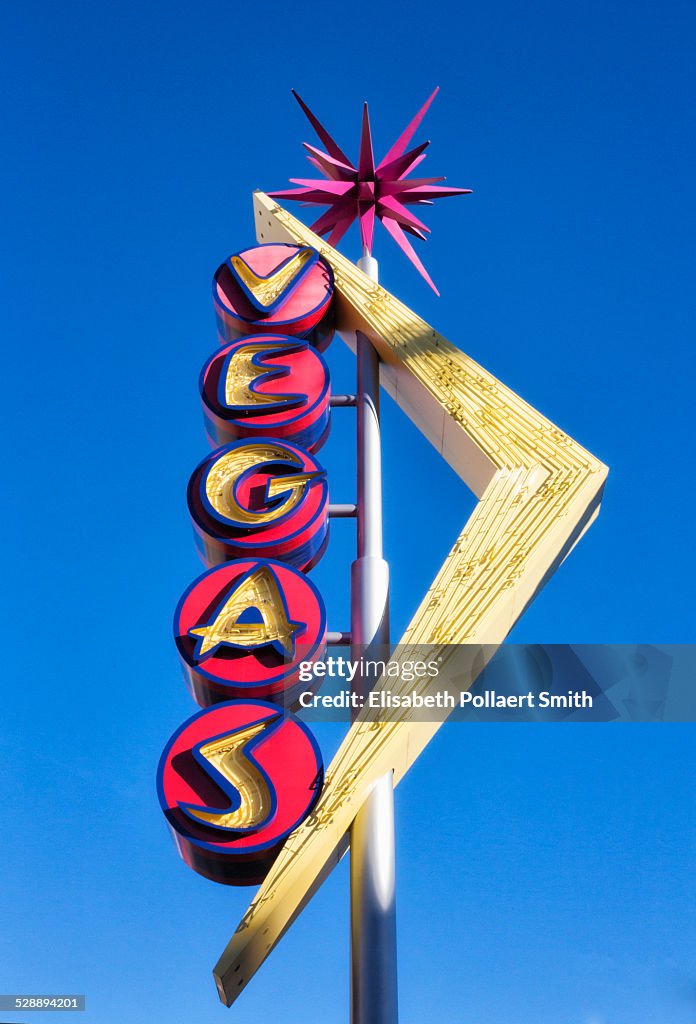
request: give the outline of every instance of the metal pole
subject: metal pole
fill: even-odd
[[[378,780],[355,818],[351,828],[350,866],[351,914],[351,1024],[398,1024],[396,945],[394,808],[392,772]],[[383,556],[381,450],[379,415],[379,357],[368,338],[357,333],[357,558],[351,568],[351,620],[352,656],[356,661],[364,657],[366,647],[374,644],[376,657],[381,658],[389,645],[389,567]],[[378,262],[365,251],[357,266],[374,280],[378,279]]]

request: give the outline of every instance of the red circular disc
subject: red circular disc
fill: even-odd
[[[171,738],[161,757],[158,773],[158,796],[179,852],[186,863],[205,877],[229,884],[257,884],[264,877],[288,835],[307,817],[318,797],[324,775],[321,754],[311,731],[294,716],[263,702],[235,701],[202,711],[186,722]]]
[[[187,497],[199,551],[206,564],[213,565],[236,558],[252,556],[279,559],[306,571],[321,558],[328,538],[328,487],[325,472],[315,458],[299,446],[282,442],[270,437],[236,442],[218,449],[205,458],[194,471],[189,484]]]
[[[188,587],[178,604],[174,622],[175,640],[189,687],[196,701],[203,707],[234,698],[263,698],[291,708],[299,690],[312,688],[305,666],[322,659],[325,650],[326,611],[318,590],[304,574],[282,562],[250,559],[228,562],[203,574]]]
[[[200,379],[200,388],[207,433],[214,446],[249,437],[271,436],[300,445],[308,451],[318,450],[328,434],[330,414],[330,381],[328,368],[322,357],[307,342],[279,335],[262,334],[242,338],[214,353],[203,368]]]
[[[333,296],[333,274],[328,264],[310,247],[284,243],[268,243],[249,248],[230,257],[216,271],[213,282],[213,298],[220,335],[224,341],[231,341],[244,334],[272,332],[307,338],[318,348],[324,348],[330,341],[333,334],[332,300]]]

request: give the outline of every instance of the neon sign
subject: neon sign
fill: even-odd
[[[234,884],[257,884],[266,874],[287,835],[309,814],[320,793],[323,776],[321,755],[310,730],[293,715],[282,712],[267,702],[233,701],[200,712],[187,721],[170,740],[163,755],[158,776],[159,799],[183,860],[197,872],[215,881]]]
[[[351,1013],[354,1024],[396,1022],[396,975],[393,868],[393,790],[434,736],[442,721],[423,720],[405,704],[395,717],[374,721],[358,710],[324,778],[319,757],[311,758],[312,734],[276,705],[294,700],[303,674],[295,646],[302,637],[303,662],[320,667],[327,635],[322,600],[304,574],[322,557],[328,534],[326,476],[316,456],[329,430],[328,372],[320,355],[335,330],[357,355],[356,420],[358,554],[351,571],[351,628],[348,637],[357,656],[388,624],[388,566],[382,556],[378,389],[383,388],[476,495],[477,502],[396,648],[397,685],[384,672],[370,692],[385,707],[402,684],[417,696],[428,693],[428,678],[405,682],[424,645],[442,673],[451,669],[458,644],[492,653],[595,519],[608,468],[378,283],[372,253],[375,224],[378,220],[429,284],[435,287],[406,235],[424,240],[428,228],[415,213],[437,199],[470,191],[436,184],[443,179],[410,177],[429,144],[408,148],[435,92],[379,163],[374,158],[369,114],[364,108],[358,160],[350,160],[302,100],[297,99],[327,151],[306,144],[311,165],[324,177],[292,180],[301,187],[253,197],[258,246],[235,254],[217,269],[212,289],[221,346],[200,375],[204,417],[213,450],[194,471],[187,495],[199,551],[210,569],[185,592],[175,617],[177,646],[192,695],[205,708],[172,738],[160,765],[159,799],[185,862],[210,878],[235,884],[262,883],[212,971],[221,1001],[231,1006],[350,845],[351,853]],[[275,197],[329,208],[308,228],[276,203]],[[358,267],[334,248],[356,219],[364,246]],[[461,686],[470,686],[486,659],[480,658]],[[297,742],[297,762],[286,757]]]
[[[202,461],[192,475],[188,490],[188,503],[200,554],[208,566],[251,554],[266,558],[281,558],[306,571],[321,558],[328,535],[328,487],[324,470],[314,456],[297,446],[266,437],[236,442],[216,450]]]
[[[168,742],[158,769],[158,796],[180,855],[191,868],[211,879],[228,884],[256,884],[265,876],[288,834],[306,818],[320,795],[323,777],[321,754],[308,727],[276,705],[291,706],[301,687],[300,666],[323,659],[326,642],[326,614],[321,595],[305,574],[322,557],[328,538],[328,490],[326,474],[314,454],[330,431],[330,372],[315,346],[326,347],[333,333],[333,273],[311,246],[261,245],[232,256],[215,273],[213,295],[222,347],[207,360],[199,381],[207,436],[216,449],[198,464],[188,485],[188,504],[199,554],[209,569],[188,587],[175,613],[175,640],[191,696],[204,710],[185,723]]]
[[[231,341],[243,335],[254,335],[268,332],[308,339],[317,349],[322,350],[329,344],[333,335],[332,302],[334,287],[332,270],[313,247],[272,243],[259,245],[231,256],[214,274],[213,297],[220,337],[224,341]]]
[[[282,701],[292,705],[292,694],[299,679],[300,663],[320,661],[325,651],[326,615],[321,596],[309,578],[293,567],[278,561],[248,559],[229,562],[206,572],[190,586],[181,599],[175,615],[176,644],[190,691],[199,705],[205,706],[225,700],[250,697]],[[248,614],[249,609],[256,610],[257,615]]]
[[[299,445],[309,452],[318,451],[328,434],[330,414],[329,401],[330,390],[329,371],[323,359],[311,345],[286,336],[262,335],[252,339],[246,338],[225,346],[211,357],[201,373],[200,388],[208,437],[215,447],[241,439],[268,436]]]

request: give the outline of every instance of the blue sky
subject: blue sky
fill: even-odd
[[[437,83],[443,88],[419,136],[434,139],[426,167],[475,193],[428,210],[433,235],[424,257],[443,295],[437,300],[382,231],[376,249],[383,283],[612,467],[601,517],[513,633],[520,642],[689,642],[693,641],[691,467],[694,292],[693,6],[683,3],[597,3],[381,4],[370,9],[159,3],[137,5],[24,3],[6,11],[2,45],[4,378],[5,694],[0,763],[5,789],[1,863],[0,991],[85,991],[94,1024],[295,1020],[320,1014],[328,1024],[347,1020],[347,864],[338,869],[231,1012],[218,1005],[209,971],[252,894],[207,883],[179,863],[156,805],[153,771],[166,739],[194,709],[180,676],[169,628],[177,598],[199,570],[185,508],[185,481],[206,450],[196,388],[198,370],[215,345],[209,278],[224,256],[252,242],[251,190],[276,187],[305,170],[300,141],[312,137],[289,93],[295,86],[354,155],[362,99],[370,100],[378,150],[384,150]],[[694,921],[694,734],[691,726],[469,726],[445,727],[397,792],[402,1021],[437,1019],[473,1024],[693,1024],[696,1019],[696,925]],[[462,484],[385,399],[387,554],[393,562],[393,633],[403,629],[472,505]],[[313,574],[327,601],[332,628],[346,628],[352,524],[338,522],[329,554]],[[352,501],[351,413],[339,412],[324,455],[335,501]],[[337,340],[328,353],[337,391],[352,388],[352,359]],[[338,729],[318,729],[327,760],[339,739]],[[419,485],[404,495],[402,481],[415,464]],[[359,256],[354,234],[342,250]]]

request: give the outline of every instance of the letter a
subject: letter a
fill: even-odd
[[[289,620],[286,604],[278,581],[270,566],[261,562],[241,579],[219,607],[209,623],[189,630],[189,635],[197,637],[196,660],[211,654],[220,644],[235,648],[250,649],[272,644],[281,653],[294,654],[294,635],[303,624]],[[258,617],[250,622],[248,612],[257,612]]]

